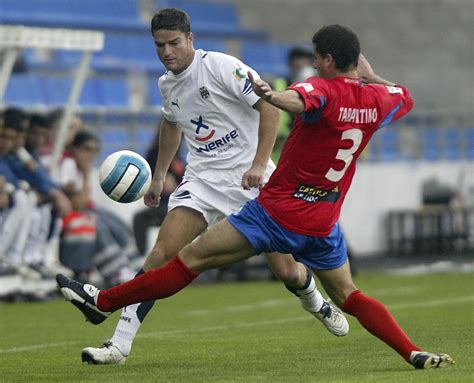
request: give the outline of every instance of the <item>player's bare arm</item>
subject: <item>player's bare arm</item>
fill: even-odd
[[[276,138],[279,119],[279,111],[275,107],[261,99],[253,107],[260,112],[260,117],[258,135],[258,144],[255,156],[251,168],[244,173],[241,185],[246,191],[254,187],[262,188],[264,177],[267,166]]]
[[[304,111],[305,105],[303,100],[297,91],[291,90],[286,90],[282,92],[279,92],[272,90],[271,86],[263,80],[254,78],[251,72],[248,72],[248,76],[252,82],[252,86],[255,93],[261,97],[264,100],[277,107],[278,108],[293,114],[299,114]]]
[[[368,84],[379,84],[389,86],[393,86],[396,84],[384,79],[375,73],[373,69],[365,56],[361,53],[359,56],[357,70],[358,76]]]
[[[179,147],[181,139],[181,129],[174,123],[163,118],[160,127],[160,135],[159,150],[154,175],[148,191],[147,192],[144,197],[145,204],[149,207],[158,207],[160,202],[160,196],[162,192],[167,173],[171,163]]]

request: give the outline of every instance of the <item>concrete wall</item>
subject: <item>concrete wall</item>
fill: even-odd
[[[418,111],[427,110],[464,112],[474,110],[474,0],[296,0],[226,0],[234,3],[239,9],[242,23],[248,27],[268,30],[275,41],[310,42],[314,32],[323,25],[337,23],[349,26],[359,34],[363,51],[370,60],[375,70],[393,81],[405,84],[413,91]]]

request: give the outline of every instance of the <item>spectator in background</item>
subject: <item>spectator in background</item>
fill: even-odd
[[[35,113],[30,115],[29,125],[29,129],[27,133],[26,139],[26,143],[25,147],[28,152],[38,161],[40,161],[40,154],[39,150],[50,140],[51,129],[50,120],[45,116],[41,114]]]
[[[160,227],[168,211],[168,201],[171,194],[181,182],[185,169],[185,164],[179,159],[179,149],[178,152],[172,161],[164,183],[160,205],[155,208],[146,208],[136,213],[133,219],[133,230],[137,247],[140,253],[144,256],[148,249],[147,242],[147,232],[150,227]],[[155,169],[159,147],[159,129],[146,155],[146,160],[150,165],[153,175]]]
[[[67,198],[57,187],[44,170],[25,149],[22,145],[25,141],[26,133],[24,127],[25,115],[20,109],[10,108],[4,112],[4,124],[1,128],[0,158],[2,165],[2,173],[15,190],[13,194],[13,205],[6,219],[2,236],[2,251],[15,264],[26,264],[39,272],[43,277],[48,278],[54,275],[53,271],[48,269],[46,263],[54,264],[53,254],[45,253],[45,248],[52,235],[52,226],[55,222],[53,210],[61,215],[65,215],[69,213],[71,207]]]
[[[273,83],[273,88],[277,91],[281,91],[286,90],[289,86],[295,82],[302,81],[307,78],[315,75],[315,71],[313,67],[314,54],[310,48],[303,46],[296,46],[291,48],[288,54],[288,70],[289,76],[286,78],[277,78]],[[289,134],[292,126],[293,118],[291,114],[281,110],[280,114],[280,118],[276,141],[272,153],[272,160],[277,163],[285,141]]]
[[[130,230],[120,217],[105,209],[96,207],[91,198],[91,179],[93,164],[100,149],[100,144],[98,138],[90,132],[83,130],[76,134],[71,144],[70,153],[63,158],[59,167],[59,177],[58,181],[63,190],[70,199],[73,207],[73,211],[64,220],[60,249],[60,257],[63,264],[70,268],[83,280],[88,280],[96,269],[107,286],[120,281],[126,281],[134,276],[133,262],[138,261],[140,266],[142,261],[136,249]]]

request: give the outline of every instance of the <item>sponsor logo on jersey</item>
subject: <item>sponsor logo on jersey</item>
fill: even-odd
[[[172,105],[178,107],[176,108],[180,109],[178,102],[178,99],[175,100],[177,101],[171,101],[171,103]]]
[[[200,130],[203,129],[209,130],[209,126],[204,123],[203,120],[202,116],[199,116],[198,120],[197,121],[192,119],[190,121],[191,123],[196,125],[196,140],[202,142],[210,140],[214,135],[216,130],[212,129],[210,133],[205,136],[199,137],[198,135],[200,134]]]
[[[378,115],[376,108],[366,109],[349,108],[345,107],[340,107],[339,111],[338,122],[346,122],[358,124],[371,123],[376,123]]]
[[[302,87],[307,93],[313,91],[314,89],[313,85],[310,83],[303,82],[295,85],[292,87],[295,88]]]
[[[203,87],[199,88],[200,94],[203,99],[208,99],[210,96],[210,94],[208,90],[204,85]]]
[[[245,72],[241,67],[237,67],[234,71],[233,73],[236,80],[240,81],[247,78],[247,74]]]
[[[310,185],[300,184],[295,191],[292,196],[297,199],[300,199],[310,203],[313,203],[321,201],[330,202],[336,202],[339,198],[340,193],[338,186],[331,190],[325,190],[316,188]]]
[[[238,137],[238,133],[237,130],[232,130],[232,131],[228,133],[224,136],[205,145],[197,148],[197,152],[200,153],[206,152],[207,153],[211,152],[215,150],[223,147],[230,143]]]
[[[399,87],[393,86],[386,86],[387,89],[390,94],[402,94],[403,96],[403,89]]]

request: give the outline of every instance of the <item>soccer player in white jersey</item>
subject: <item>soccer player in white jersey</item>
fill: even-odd
[[[158,267],[176,256],[183,247],[190,243],[210,226],[258,195],[259,189],[269,177],[275,167],[269,159],[275,139],[279,116],[278,110],[255,94],[247,74],[250,68],[234,57],[225,54],[194,49],[189,17],[185,12],[174,8],[167,8],[159,11],[152,19],[151,30],[159,57],[168,71],[158,80],[163,102],[159,153],[152,183],[145,197],[145,204],[150,207],[158,207],[166,173],[179,145],[183,132],[189,151],[187,168],[183,181],[169,198],[169,212],[162,225],[155,245],[145,262],[142,272]],[[273,253],[265,255],[274,273],[300,300],[303,307],[323,323],[331,333],[340,336],[347,335],[349,328],[347,321],[341,312],[323,298],[317,289],[311,272],[302,264],[296,262],[290,254]],[[132,342],[144,318],[154,303],[150,301],[126,307],[122,312],[114,336],[99,348],[86,347],[82,353],[82,361],[94,364],[122,364],[130,352]]]

